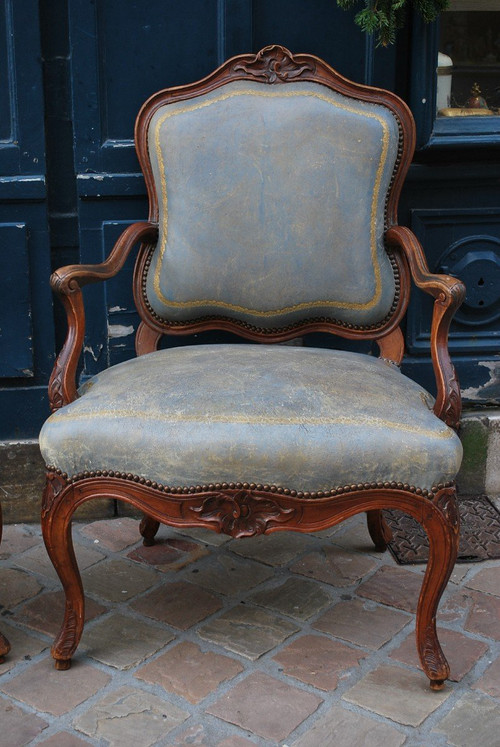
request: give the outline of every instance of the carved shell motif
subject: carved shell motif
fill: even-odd
[[[233,72],[242,71],[248,75],[262,79],[271,84],[278,82],[285,82],[298,78],[304,73],[314,73],[314,66],[309,63],[300,64],[296,62],[292,54],[286,48],[276,45],[272,45],[263,49],[252,59],[247,63],[240,62],[234,65]]]
[[[188,507],[188,511],[194,513],[200,522],[215,525],[219,531],[234,537],[252,536],[264,533],[269,523],[276,524],[287,522],[296,514],[297,508],[284,508],[268,497],[258,497],[247,491],[242,490],[233,494],[227,493],[215,493],[206,497],[200,505]]]

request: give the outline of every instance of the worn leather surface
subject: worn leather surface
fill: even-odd
[[[462,451],[458,436],[431,412],[432,398],[418,384],[403,376],[395,366],[362,354],[320,349],[264,345],[205,345],[174,348],[153,353],[119,364],[94,377],[82,390],[82,396],[50,417],[41,431],[40,442],[45,461],[71,475],[81,471],[103,469],[129,472],[172,486],[187,486],[225,481],[267,483],[299,490],[320,491],[351,483],[393,480],[424,488],[453,479],[459,469]]]
[[[304,82],[271,87],[250,81],[233,83],[194,99],[164,106],[153,116],[149,131],[149,151],[156,182],[160,212],[160,237],[147,278],[147,297],[156,313],[171,320],[186,320],[217,313],[264,327],[281,326],[311,317],[323,316],[362,325],[380,322],[390,310],[395,293],[393,272],[382,243],[385,199],[397,154],[398,128],[393,115],[383,106],[360,102],[335,93],[318,84]]]

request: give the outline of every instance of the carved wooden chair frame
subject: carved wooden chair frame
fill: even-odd
[[[136,146],[149,194],[150,212],[148,221],[131,224],[120,237],[106,261],[98,265],[71,265],[55,271],[50,282],[66,308],[69,329],[66,340],[55,365],[49,386],[51,408],[55,410],[77,398],[76,371],[83,344],[85,325],[82,286],[116,276],[135,244],[141,243],[134,273],[134,295],[141,321],[136,334],[137,355],[155,351],[163,334],[182,335],[213,329],[233,331],[250,341],[283,342],[308,332],[331,332],[347,338],[377,340],[381,357],[400,365],[405,343],[399,326],[408,305],[410,275],[417,286],[435,298],[430,345],[437,386],[434,414],[455,429],[460,417],[460,390],[447,347],[449,324],[464,295],[464,284],[452,277],[430,274],[422,247],[409,229],[397,225],[397,206],[401,188],[413,154],[415,138],[413,119],[406,105],[392,93],[352,83],[315,57],[303,54],[293,55],[283,47],[271,46],[254,55],[242,55],[232,59],[199,83],[164,90],[152,96],[140,111],[136,125]],[[166,103],[185,100],[210,92],[229,82],[249,79],[270,86],[281,86],[290,81],[311,81],[363,102],[382,103],[391,110],[400,126],[399,152],[387,201],[385,243],[395,272],[397,292],[391,313],[379,324],[365,327],[319,318],[277,329],[265,329],[227,318],[208,317],[185,323],[163,321],[149,306],[144,290],[145,276],[158,235],[159,210],[147,144],[147,127],[157,109]],[[102,470],[69,475],[49,466],[42,507],[42,525],[46,546],[66,592],[65,620],[51,651],[58,669],[67,669],[82,634],[84,615],[83,589],[72,546],[70,521],[76,508],[95,496],[125,501],[146,514],[140,528],[145,544],[152,544],[160,522],[175,527],[205,527],[237,537],[287,530],[306,532],[324,529],[360,512],[367,512],[369,532],[378,550],[385,550],[390,534],[380,509],[395,507],[413,516],[424,528],[430,539],[430,555],[418,603],[416,634],[419,657],[433,689],[441,688],[450,671],[436,635],[436,610],[456,559],[459,525],[454,483],[441,484],[429,491],[397,482],[340,485],[325,493],[299,492],[279,486],[244,483],[174,486],[163,485],[133,474]]]

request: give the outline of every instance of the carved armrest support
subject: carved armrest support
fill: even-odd
[[[107,258],[103,263],[92,265],[69,265],[61,268],[54,272],[50,279],[51,287],[59,296],[66,310],[68,330],[64,344],[56,360],[49,382],[49,399],[51,410],[56,410],[77,398],[76,375],[77,366],[83,345],[85,329],[85,315],[81,288],[85,285],[105,280],[114,276],[121,270],[131,250],[137,242],[156,242],[158,235],[158,228],[156,224],[145,222],[137,222],[127,227],[121,235]]]
[[[402,250],[408,263],[415,285],[435,298],[431,330],[431,353],[437,386],[437,394],[434,410],[435,414],[448,425],[454,428],[458,428],[461,409],[461,398],[459,384],[448,350],[448,336],[450,324],[454,314],[465,298],[465,285],[457,278],[445,275],[432,274],[429,270],[423,249],[417,238],[407,227],[393,226],[386,233],[386,243],[390,246]]]

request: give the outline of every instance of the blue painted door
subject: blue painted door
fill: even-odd
[[[0,389],[1,436],[11,439],[34,435],[47,411],[46,382],[54,360],[54,328],[51,293],[47,282],[50,272],[50,247],[48,227],[46,179],[44,113],[38,5],[37,0],[5,0],[0,6],[0,317],[0,376],[2,385]]]
[[[48,412],[46,387],[55,354],[65,335],[65,319],[59,301],[53,301],[48,282],[51,269],[72,262],[102,262],[124,226],[147,215],[145,188],[133,147],[133,121],[142,102],[155,90],[200,79],[231,55],[258,50],[267,44],[282,43],[294,52],[309,52],[322,57],[349,78],[393,89],[411,99],[412,69],[411,49],[407,36],[401,36],[397,48],[379,49],[353,23],[354,12],[342,12],[332,0],[151,0],[4,0],[0,8],[0,346],[0,439],[35,437]],[[470,235],[498,237],[498,179],[494,164],[486,163],[483,155],[466,168],[457,156],[452,178],[446,181],[442,167],[431,159],[411,173],[402,204],[401,221],[413,226],[425,242],[432,268],[438,270],[446,248],[458,241],[464,243]],[[86,287],[87,329],[80,376],[87,377],[106,366],[132,356],[137,318],[131,294],[132,257],[122,272],[108,284]],[[492,360],[498,336],[498,319],[493,319],[482,329],[475,323],[481,316],[478,297],[475,308],[473,298],[452,330],[452,345],[459,362],[463,386],[472,392],[477,372],[488,372],[477,361]],[[406,335],[410,354],[407,371],[431,387],[432,370],[428,353],[429,303],[420,295],[414,293]],[[324,344],[315,338],[308,344]]]

